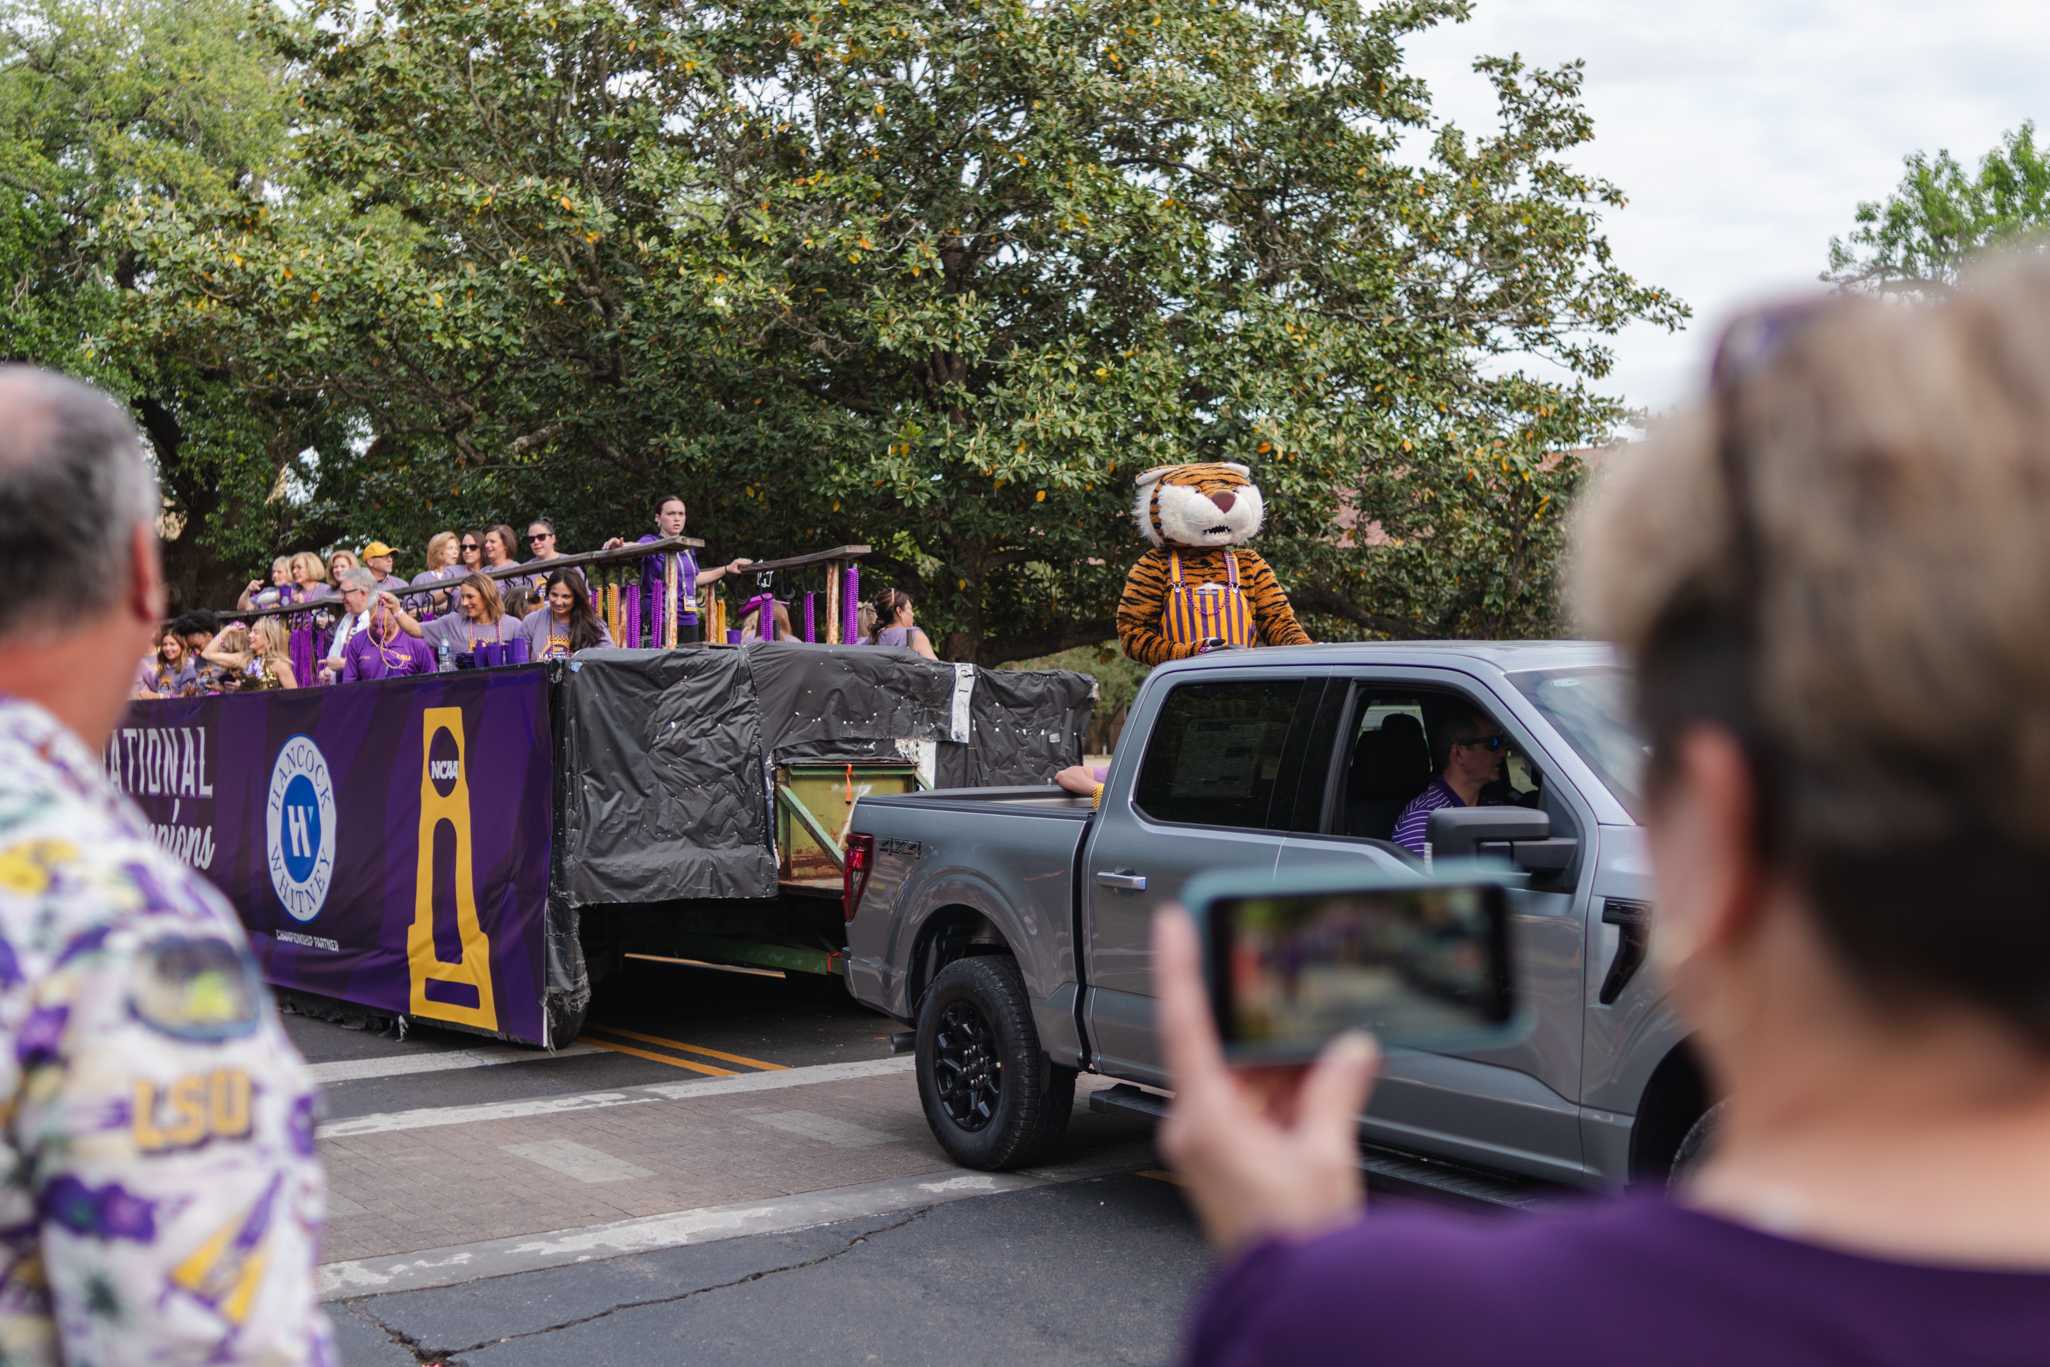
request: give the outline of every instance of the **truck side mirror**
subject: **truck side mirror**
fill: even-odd
[[[1549,816],[1545,811],[1514,806],[1442,808],[1431,813],[1427,829],[1433,861],[1480,856],[1503,857],[1527,872],[1548,873],[1563,871],[1572,864],[1579,843],[1571,837],[1551,837]]]

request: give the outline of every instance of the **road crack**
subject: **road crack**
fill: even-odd
[[[754,1271],[742,1277],[676,1294],[621,1303],[597,1312],[575,1317],[550,1325],[453,1349],[429,1349],[420,1345],[419,1341],[383,1323],[366,1309],[362,1312],[397,1343],[415,1353],[421,1363],[433,1367],[461,1367],[459,1357],[501,1345],[585,1325],[627,1311],[678,1304],[703,1295],[757,1282],[782,1274],[805,1271],[839,1259],[874,1238],[903,1229],[923,1218],[933,1208],[927,1207],[912,1212],[892,1222],[855,1234],[841,1247],[798,1262]]]
[[[452,1355],[451,1350],[430,1348],[422,1344],[420,1340],[386,1323],[368,1308],[366,1302],[345,1303],[344,1309],[360,1316],[386,1335],[398,1346],[413,1354],[420,1363],[443,1367]]]

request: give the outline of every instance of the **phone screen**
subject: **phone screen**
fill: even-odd
[[[1517,1015],[1503,888],[1495,883],[1424,883],[1400,888],[1226,897],[1210,903],[1206,916],[1212,998],[1222,1039],[1236,1054],[1278,1057],[1309,1056],[1337,1033],[1356,1028],[1370,1031],[1387,1047],[1440,1049],[1475,1046],[1504,1035]]]

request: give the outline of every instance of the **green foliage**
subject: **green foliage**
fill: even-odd
[[[1194,458],[1247,460],[1268,495],[1263,546],[1317,635],[1529,634],[1551,625],[1552,567],[1579,465],[1557,453],[1606,441],[1624,412],[1591,389],[1611,364],[1603,339],[1638,318],[1676,327],[1686,307],[1616,267],[1599,223],[1624,197],[1564,160],[1593,130],[1579,102],[1580,72],[1488,59],[1502,127],[1481,137],[1432,123],[1426,88],[1400,66],[1407,36],[1466,14],[1466,0],[1095,5],[923,0],[629,6],[621,0],[324,0],[261,22],[269,95],[289,98],[292,152],[258,192],[230,177],[219,194],[126,194],[118,232],[151,270],[122,334],[228,384],[279,445],[322,429],[300,526],[360,529],[411,545],[450,521],[555,516],[571,548],[641,527],[653,494],[681,490],[714,554],[772,555],[859,539],[878,547],[868,578],[910,588],[948,655],[1003,660],[1101,640],[1139,539],[1129,520],[1130,477],[1150,464]]]
[[[1886,200],[1859,203],[1849,239],[1831,238],[1828,267],[1821,278],[1846,289],[1871,289],[1920,295],[1949,289],[1970,257],[1992,248],[2035,241],[2050,227],[2050,164],[2036,142],[2033,122],[2025,122],[1981,159],[1976,173],[1969,172],[1946,150],[1908,155],[1902,180]]]
[[[160,261],[129,227],[151,205],[174,204],[187,219],[238,220],[261,214],[287,140],[283,63],[256,35],[246,5],[224,0],[13,0],[0,6],[0,274],[11,300],[0,327],[0,353],[88,377],[131,403],[149,435],[170,504],[185,530],[167,549],[173,582],[193,598],[204,586],[217,594],[231,564],[269,555],[268,547],[295,530],[285,508],[266,502],[279,470],[333,420],[328,414],[284,411],[154,325]]]

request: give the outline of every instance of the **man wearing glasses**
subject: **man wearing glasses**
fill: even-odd
[[[1447,746],[1439,774],[1405,807],[1398,818],[1390,839],[1420,857],[1427,851],[1429,815],[1440,808],[1477,806],[1483,788],[1501,777],[1507,744],[1505,735],[1487,719],[1472,711],[1463,711],[1453,716],[1446,726]]]

